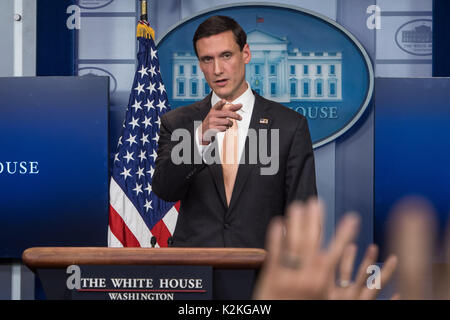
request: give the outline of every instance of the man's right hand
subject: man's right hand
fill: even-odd
[[[215,135],[219,132],[224,132],[233,125],[233,122],[229,119],[242,120],[242,117],[236,112],[242,108],[242,104],[232,104],[223,99],[222,99],[213,106],[203,121],[201,131],[199,131],[199,140],[201,145],[208,145],[212,140]]]

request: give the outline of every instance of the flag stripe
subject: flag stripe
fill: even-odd
[[[139,242],[124,222],[120,215],[116,211],[111,205],[110,208],[109,213],[110,229],[111,233],[116,239],[116,240],[120,242],[122,246],[127,247],[140,247]],[[115,240],[112,238],[111,242]]]
[[[177,202],[168,212],[162,220],[165,223],[166,227],[170,233],[171,234],[175,233],[174,232],[178,216],[179,210],[179,203],[181,202]]]
[[[153,235],[147,227],[141,216],[129,199],[125,195],[120,187],[112,177],[110,185],[110,205],[117,213],[121,217],[125,224],[137,239],[141,247],[151,247],[151,238]]]
[[[151,230],[153,234],[157,234],[158,235],[157,240],[159,247],[167,247],[168,245],[168,239],[172,236],[162,219],[152,228],[154,229]]]
[[[123,247],[123,245],[115,236],[112,232],[110,228],[110,226],[108,226],[108,243],[110,247]]]

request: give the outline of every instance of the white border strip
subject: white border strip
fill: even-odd
[[[22,18],[20,21],[14,21],[14,67],[13,76],[23,76],[23,4],[23,0],[14,0],[14,15],[19,14]]]
[[[19,262],[15,262],[11,264],[11,300],[21,300],[21,265]]]
[[[314,12],[310,10],[295,6],[282,4],[272,3],[251,2],[247,3],[239,3],[219,6],[204,10],[194,15],[184,19],[170,28],[164,34],[157,42],[156,46],[170,33],[180,25],[196,17],[213,11],[235,7],[258,6],[262,6],[284,8],[299,11],[321,19],[327,22],[341,31],[350,38],[350,39],[358,48],[362,54],[366,63],[369,73],[369,81],[368,90],[365,101],[363,103],[358,112],[347,125],[332,135],[314,144],[312,148],[317,148],[330,142],[336,139],[350,129],[360,118],[366,109],[370,102],[374,91],[374,72],[371,60],[365,49],[352,33],[351,33],[335,21],[319,13]]]

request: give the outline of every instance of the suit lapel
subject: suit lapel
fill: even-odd
[[[249,136],[247,135],[243,152],[234,187],[229,208],[229,212],[237,202],[239,197],[252,170],[260,167],[259,158],[259,146],[254,147],[251,149],[249,143]],[[256,133],[258,143],[259,145],[259,134],[261,129],[269,130],[272,123],[272,118],[269,112],[269,109],[267,104],[259,95],[254,92],[255,98],[255,102],[249,126],[249,131],[253,129]],[[257,164],[253,164],[249,163],[250,155],[251,150],[256,150],[256,158]],[[222,186],[223,184],[223,178],[222,180]]]
[[[192,115],[192,121],[203,121],[203,120],[207,115],[211,108],[211,97],[211,93],[207,96],[196,105],[195,108],[197,111],[196,113]]]
[[[222,167],[220,163],[218,164],[213,164],[209,166],[208,167],[215,183],[216,187],[216,189],[225,208],[227,207],[225,188],[224,184],[223,177]]]

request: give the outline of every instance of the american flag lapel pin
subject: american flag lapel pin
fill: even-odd
[[[268,124],[269,120],[270,119],[264,118],[260,118],[260,119],[259,123],[262,124]]]

